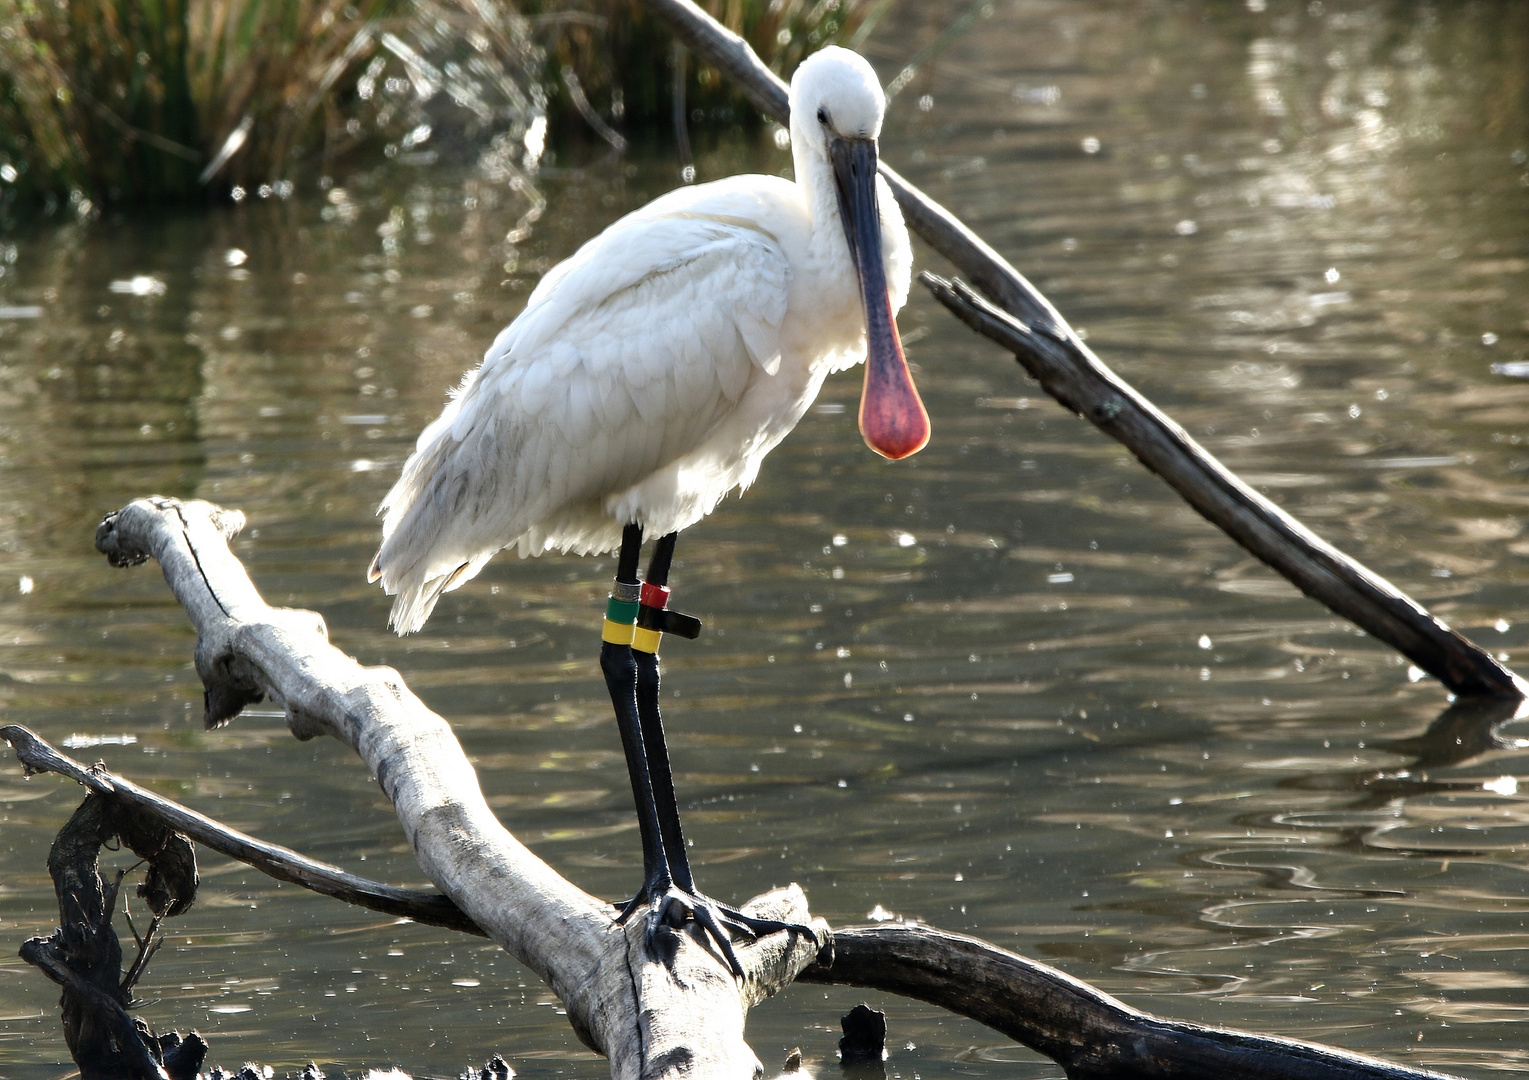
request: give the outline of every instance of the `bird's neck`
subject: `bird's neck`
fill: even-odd
[[[811,219],[811,244],[819,258],[833,262],[842,258],[848,267],[850,257],[845,231],[842,223],[832,168],[825,156],[805,149],[794,138],[793,143],[794,174]]]

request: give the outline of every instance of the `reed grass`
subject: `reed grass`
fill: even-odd
[[[671,123],[677,95],[687,118],[732,121],[751,117],[739,98],[710,68],[688,62],[676,82],[668,34],[635,0],[525,0],[518,9],[503,0],[0,0],[0,216],[29,205],[68,206],[84,217],[100,205],[192,200],[280,185],[307,164],[319,167],[362,145],[381,144],[388,156],[420,152],[420,145],[453,124],[484,146],[496,136],[520,139],[534,124],[551,122],[553,134],[594,129],[610,140],[616,129]],[[784,75],[820,45],[845,39],[892,0],[702,0],[706,7]]]
[[[294,75],[300,77],[307,55],[341,37],[350,20],[334,20],[338,2],[234,2],[211,5],[189,0],[22,0],[8,4],[0,28],[0,153],[16,173],[16,193],[52,196],[74,191],[75,197],[114,202],[181,198],[196,193],[212,141],[229,113],[250,112],[261,141],[279,146],[296,119],[291,113]],[[232,179],[254,155],[250,154],[229,172]],[[325,15],[341,26],[325,34]]]

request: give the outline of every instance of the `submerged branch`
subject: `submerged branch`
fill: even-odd
[[[1165,414],[1096,359],[1070,336],[1061,340],[1031,326],[988,302],[962,283],[924,272],[920,279],[943,305],[970,327],[1016,354],[1017,360],[1053,398],[1131,450],[1146,468],[1157,474],[1205,518],[1308,595],[1388,643],[1421,668],[1432,672],[1457,693],[1522,699],[1523,684],[1492,657],[1438,620],[1394,585],[1337,550],[1232,473]]]
[[[1030,282],[960,220],[882,162],[879,170],[896,196],[908,225],[976,284],[997,305],[984,312],[964,297],[950,303],[951,292],[935,293],[971,326],[990,336],[989,327],[1003,327],[1002,344],[1015,350],[1044,386],[1059,401],[1127,446],[1145,465],[1168,481],[1197,511],[1307,594],[1406,656],[1457,694],[1523,699],[1527,686],[1486,652],[1448,628],[1394,586],[1322,540],[1237,479],[1164,414],[1106,367],[1081,341],[1058,312]],[[761,62],[746,43],[688,0],[643,0],[685,46],[729,77],[759,110],[788,124],[787,85]]]

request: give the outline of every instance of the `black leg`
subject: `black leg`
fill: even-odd
[[[675,883],[685,892],[695,892],[678,807],[659,703],[661,679],[655,640],[648,636],[634,647],[633,654],[637,669],[636,694],[644,745],[647,753],[655,807],[671,874]],[[677,534],[670,533],[657,540],[645,582],[651,589],[662,589],[666,586]],[[652,650],[643,647],[652,643]]]
[[[637,700],[638,670],[631,645],[640,593],[637,571],[643,529],[634,523],[625,527],[613,594],[608,605],[601,652],[601,666],[611,698],[627,764],[636,807],[644,861],[644,885],[622,913],[623,920],[643,901],[667,893],[671,880],[649,766]]]

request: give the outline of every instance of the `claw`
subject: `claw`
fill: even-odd
[[[646,898],[644,893],[640,892],[622,904],[614,905],[620,909],[614,920],[619,924],[624,924],[634,911],[643,903]]]
[[[794,935],[816,937],[812,928],[804,925],[748,915],[727,905],[717,904],[717,908],[724,914],[726,924],[757,939],[774,933],[788,932]]]
[[[803,925],[748,915],[729,905],[723,904],[697,892],[688,892],[670,883],[666,888],[645,889],[620,906],[616,921],[623,924],[640,908],[647,907],[647,935],[650,946],[655,944],[661,928],[673,931],[681,930],[691,917],[713,943],[735,978],[744,978],[744,970],[732,942],[733,935],[739,934],[755,939],[781,932],[813,936],[812,928]],[[672,951],[654,948],[661,955],[672,955]]]
[[[718,946],[732,974],[740,980],[744,978],[744,970],[733,948],[730,938],[722,929],[712,904],[708,902],[694,904],[692,911],[697,921],[711,936]]]

